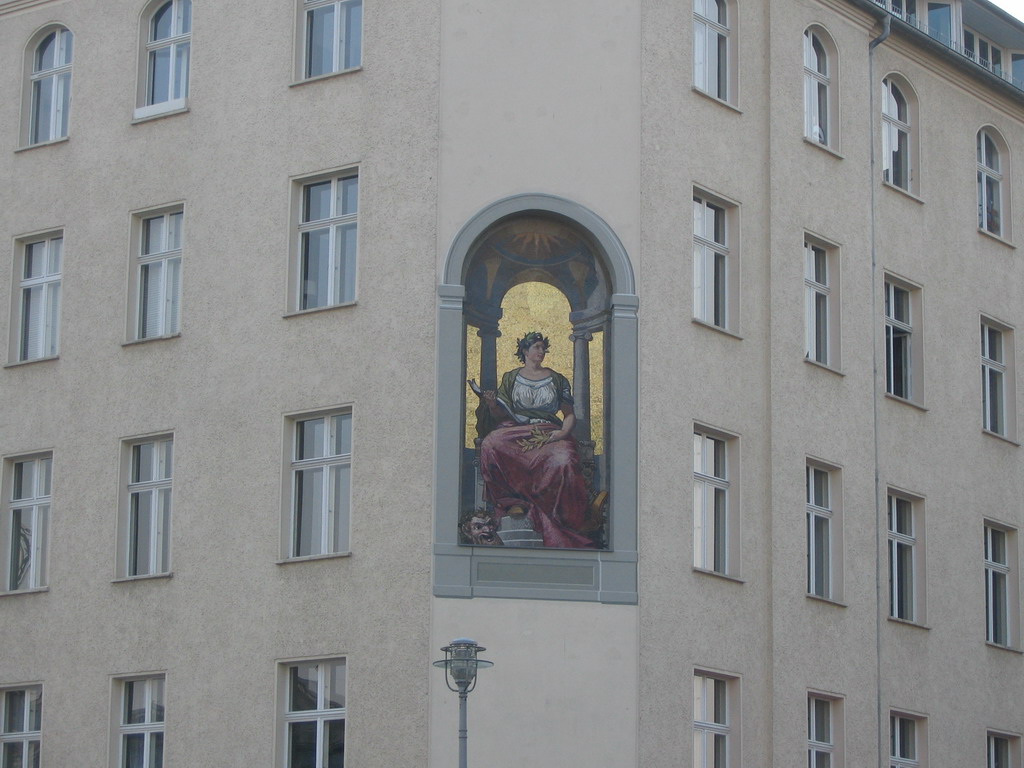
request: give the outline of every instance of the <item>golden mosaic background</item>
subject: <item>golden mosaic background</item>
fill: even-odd
[[[503,316],[499,326],[502,335],[497,339],[497,365],[499,381],[502,374],[521,365],[515,353],[517,340],[530,331],[539,331],[549,338],[551,346],[544,364],[573,381],[573,346],[569,338],[573,328],[568,319],[570,308],[567,300],[559,290],[545,283],[528,281],[510,289],[502,302]],[[603,333],[596,333],[590,344],[591,420],[595,452],[601,455],[604,451],[604,409],[603,398],[604,368]],[[467,352],[467,378],[480,379],[480,340],[475,327],[467,326],[466,348]],[[475,411],[480,400],[466,387],[466,448],[472,448],[476,432]]]

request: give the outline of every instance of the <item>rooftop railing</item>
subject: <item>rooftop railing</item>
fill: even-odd
[[[977,50],[968,49],[963,42],[963,35],[953,36],[950,29],[944,26],[938,27],[930,25],[927,18],[901,10],[907,7],[906,1],[894,3],[890,0],[873,0],[875,4],[896,18],[922,32],[979,68],[1009,83],[1024,93],[1024,78],[1014,76],[1012,68],[997,64],[979,55]],[[1007,56],[1011,55],[1008,51]]]

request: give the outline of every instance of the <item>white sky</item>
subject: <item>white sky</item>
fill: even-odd
[[[1024,0],[992,0],[993,3],[998,6],[1009,12],[1018,18],[1024,20]]]

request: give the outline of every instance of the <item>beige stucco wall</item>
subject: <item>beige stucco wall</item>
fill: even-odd
[[[0,194],[0,339],[9,338],[15,237],[60,227],[65,233],[60,359],[0,370],[0,457],[52,449],[55,467],[48,592],[0,597],[0,685],[43,681],[45,765],[106,764],[112,674],[167,673],[168,764],[270,765],[275,747],[277,661],[336,654],[349,656],[349,766],[451,765],[456,749],[457,700],[429,665],[454,636],[475,637],[495,663],[470,699],[470,761],[490,765],[676,766],[690,759],[694,668],[736,675],[741,691],[738,723],[744,765],[794,765],[805,759],[807,691],[844,696],[847,765],[872,765],[885,744],[889,708],[926,715],[932,764],[982,764],[985,729],[1024,732],[1020,655],[985,645],[981,536],[983,519],[1022,526],[1020,447],[980,432],[977,323],[982,312],[1020,330],[1024,291],[1015,245],[1024,235],[1024,215],[1016,204],[1010,245],[976,232],[973,137],[982,125],[996,126],[1008,144],[1015,201],[1024,110],[896,35],[867,57],[874,22],[846,1],[741,3],[734,35],[740,66],[735,108],[693,91],[690,6],[669,2],[366,3],[363,71],[292,87],[294,7],[195,3],[190,112],[133,125],[138,3],[44,2],[0,10],[0,178],[12,180]],[[486,204],[525,191],[563,196],[598,214],[620,238],[633,264],[640,300],[639,605],[633,607],[531,600],[441,599],[430,596],[437,282],[458,229]],[[346,404],[354,409],[352,557],[278,565],[286,415]],[[354,164],[360,167],[360,260],[356,306],[286,318],[291,179]],[[171,578],[112,584],[121,440],[168,432],[176,439]],[[186,207],[181,336],[125,347],[131,211],[176,202]],[[694,422],[736,434],[740,447],[733,498],[739,505],[739,579],[725,579],[692,570],[690,433]],[[692,322],[691,197],[694,186],[737,203],[741,287],[735,336]],[[24,44],[51,20],[72,28],[76,42],[70,140],[16,153]],[[881,274],[888,269],[924,287],[924,409],[882,397]],[[927,611],[924,628],[887,620],[884,493],[889,484],[924,497]],[[873,115],[869,87],[891,71],[908,78],[920,103],[920,194],[914,198],[880,184],[870,166]],[[834,604],[805,597],[804,466],[809,456],[837,465],[842,477],[844,591]],[[841,263],[842,367],[837,373],[803,361],[803,232],[835,242]],[[802,140],[801,34],[811,22],[826,27],[839,50],[840,144],[832,154]]]
[[[637,765],[637,708],[639,651],[636,607],[535,600],[508,600],[479,598],[471,600],[436,599],[433,603],[431,641],[435,659],[444,658],[439,649],[455,638],[469,635],[488,650],[480,656],[494,662],[494,668],[480,671],[476,690],[468,698],[468,762],[501,768],[535,764],[613,766]],[[431,767],[457,764],[458,748],[458,696],[447,689],[441,670],[435,670],[431,682]]]
[[[49,592],[0,597],[0,684],[44,681],[43,755],[46,765],[106,765],[112,675],[164,671],[167,678],[167,765],[273,765],[276,733],[276,661],[315,656],[348,655],[351,711],[348,721],[348,765],[422,765],[426,763],[432,428],[429,379],[433,364],[437,139],[438,7],[429,3],[366,6],[363,71],[292,87],[294,4],[194,3],[189,113],[132,125],[139,2],[48,3],[0,16],[1,178],[7,179],[0,214],[5,254],[0,261],[0,318],[7,338],[15,236],[42,228],[65,228],[60,359],[4,369],[0,455],[52,448],[55,467]],[[286,414],[351,404],[354,415],[352,557],[279,565]],[[291,178],[350,165],[360,165],[360,249],[357,305],[286,318]],[[149,433],[173,433],[175,442],[172,577],[113,584],[120,440]],[[131,210],[184,200],[185,232],[181,336],[125,347]],[[76,34],[70,140],[15,154],[22,51],[34,29],[55,19]]]

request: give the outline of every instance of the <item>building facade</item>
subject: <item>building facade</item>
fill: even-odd
[[[1017,153],[1024,144],[1024,26],[984,0],[696,0],[686,3],[291,0],[287,3],[0,1],[0,233],[0,316],[8,339],[0,379],[0,768],[212,766],[440,766],[455,763],[457,702],[431,664],[452,637],[475,637],[494,663],[470,698],[470,763],[487,765],[644,766],[1022,766],[1024,679],[1018,532],[1024,524],[1015,352],[1024,288],[1016,247],[1024,232]],[[561,477],[582,495],[573,512],[524,489],[556,439],[542,417],[505,460],[511,490],[501,493],[472,378],[486,393],[518,366],[515,340],[534,330],[551,339],[547,365],[563,374],[576,399],[555,399],[573,433]]]

